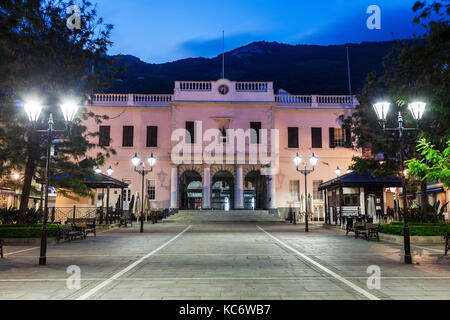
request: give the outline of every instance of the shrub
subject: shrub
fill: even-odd
[[[7,209],[0,209],[0,220],[2,224],[13,224],[18,223],[19,214],[19,210],[13,209],[14,208],[11,208]],[[34,209],[28,209],[25,214],[24,219],[24,224],[31,225],[29,224],[34,224],[38,223],[42,221],[43,215],[42,211]]]
[[[450,232],[450,223],[409,223],[410,231],[410,236],[443,236]],[[395,222],[388,224],[380,224],[380,232],[388,234],[397,235],[403,235],[403,223],[399,222]]]
[[[29,225],[19,225],[15,224],[13,225],[0,225],[0,238],[41,238],[41,233],[42,225],[37,224]],[[48,237],[56,237],[58,234],[58,225],[54,224],[47,225],[48,231]]]

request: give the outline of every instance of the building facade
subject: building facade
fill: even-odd
[[[110,167],[114,170],[113,177],[129,184],[129,188],[124,191],[125,208],[133,195],[141,192],[141,178],[135,171],[130,159],[137,153],[143,160],[152,154],[157,160],[152,172],[145,177],[145,189],[149,196],[152,208],[169,208],[173,211],[184,209],[195,210],[268,210],[286,217],[289,207],[304,208],[304,177],[296,169],[293,159],[297,153],[306,161],[314,154],[319,160],[314,172],[308,176],[308,192],[312,199],[311,209],[317,218],[324,219],[324,204],[323,193],[317,191],[319,184],[336,177],[335,171],[338,166],[345,174],[354,156],[361,155],[361,151],[345,147],[345,143],[351,136],[342,129],[339,116],[350,115],[358,102],[350,96],[292,95],[281,90],[275,95],[272,82],[236,82],[222,79],[208,82],[176,81],[173,95],[107,94],[95,94],[87,104],[89,111],[110,117],[99,126],[93,120],[86,124],[91,131],[100,131],[99,143],[112,146],[118,153],[108,159],[101,171],[105,172]],[[110,203],[116,203],[119,194],[112,194]]]

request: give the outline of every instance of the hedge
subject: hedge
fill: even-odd
[[[410,236],[443,236],[450,232],[450,223],[409,223],[410,231]],[[403,222],[394,222],[389,224],[380,224],[380,232],[383,233],[395,235],[403,235]]]
[[[37,224],[35,225],[20,225],[14,224],[16,225],[0,225],[0,238],[41,238],[41,233],[42,225]],[[56,237],[58,234],[58,226],[54,224],[47,225],[48,231],[48,237]]]

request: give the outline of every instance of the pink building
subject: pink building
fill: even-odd
[[[304,176],[297,172],[293,160],[297,153],[306,161],[314,154],[319,160],[314,172],[308,176],[308,191],[312,198],[312,210],[316,217],[324,218],[324,203],[323,194],[317,191],[319,184],[336,177],[335,171],[338,166],[344,174],[351,163],[352,157],[362,153],[343,146],[349,136],[342,129],[339,120],[340,115],[351,113],[358,102],[350,96],[292,95],[282,91],[275,95],[272,82],[237,82],[221,79],[208,82],[176,81],[173,95],[106,94],[95,94],[87,107],[95,113],[108,115],[110,119],[99,127],[93,122],[87,124],[95,131],[99,130],[111,139],[111,146],[118,152],[102,168],[104,173],[110,166],[114,169],[113,177],[130,184],[124,200],[129,201],[132,195],[141,193],[141,178],[135,171],[130,159],[137,153],[143,160],[152,154],[158,159],[153,171],[146,176],[146,188],[153,208],[169,208],[173,211],[184,209],[194,210],[205,209],[228,210],[266,210],[286,216],[289,207],[304,208]],[[112,194],[110,203],[116,203],[119,194]]]

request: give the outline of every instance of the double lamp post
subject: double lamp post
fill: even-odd
[[[382,125],[384,131],[397,131],[399,138],[400,156],[401,168],[403,196],[403,208],[404,230],[404,240],[405,262],[407,264],[412,264],[412,259],[410,247],[410,236],[408,220],[407,194],[405,173],[404,136],[405,131],[410,131],[417,130],[419,121],[421,120],[425,111],[426,103],[420,101],[411,103],[408,106],[411,113],[417,125],[417,128],[404,128],[404,120],[401,112],[399,110],[397,121],[397,128],[386,128],[386,118],[390,108],[391,103],[383,101],[375,104],[373,106],[378,118]]]
[[[315,167],[318,163],[319,159],[313,154],[309,160],[309,161],[311,165],[312,169],[307,169],[307,164],[305,160],[303,163],[305,168],[301,169],[299,167],[303,161],[298,152],[294,158],[294,162],[296,166],[296,170],[304,175],[305,179],[305,232],[309,232],[308,221],[308,203],[307,182],[307,176],[313,172],[315,171]],[[296,218],[294,213],[294,222]]]
[[[47,237],[48,231],[47,227],[48,215],[48,201],[49,187],[52,143],[54,138],[58,135],[69,131],[71,122],[73,121],[77,112],[78,112],[79,106],[76,102],[71,101],[63,102],[60,106],[65,122],[65,129],[54,129],[54,121],[52,113],[50,113],[47,123],[47,129],[41,130],[37,129],[37,123],[43,107],[42,103],[37,100],[29,100],[24,105],[24,109],[31,124],[31,131],[41,134],[46,135],[46,155],[45,184],[44,216],[43,220],[43,224],[41,232],[41,245],[40,250],[39,265],[46,265]]]
[[[149,164],[150,168],[146,170],[145,163],[145,162],[141,160],[137,153],[136,152],[134,156],[131,160],[134,167],[134,171],[141,175],[142,179],[142,193],[140,218],[141,222],[140,232],[143,233],[144,231],[144,200],[145,176],[153,171],[153,168],[156,163],[156,159],[153,154],[153,152],[151,155],[147,160]],[[141,165],[141,169],[138,168],[139,165]]]

